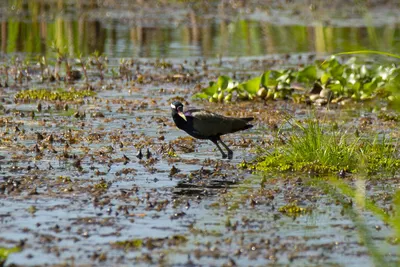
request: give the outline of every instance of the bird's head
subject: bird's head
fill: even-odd
[[[187,119],[184,113],[183,112],[183,104],[181,102],[177,101],[176,101],[172,103],[171,104],[171,108],[174,114],[175,113],[176,113],[182,118],[186,121],[187,121]]]

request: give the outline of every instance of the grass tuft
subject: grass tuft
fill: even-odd
[[[390,139],[377,137],[373,140],[367,140],[334,127],[323,127],[319,121],[315,119],[307,119],[304,124],[296,123],[292,125],[293,129],[292,133],[286,142],[277,146],[272,152],[268,152],[260,156],[252,167],[258,171],[303,172],[310,172],[318,174],[342,171],[354,173],[361,172],[371,175],[383,172],[396,173],[400,167],[400,160],[396,151],[396,147]]]

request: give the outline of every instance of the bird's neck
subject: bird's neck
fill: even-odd
[[[186,121],[180,116],[179,115],[176,111],[173,111],[172,114],[173,119],[177,127],[181,129],[184,129],[187,123],[187,121]]]

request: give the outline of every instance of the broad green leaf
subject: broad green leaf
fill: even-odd
[[[332,76],[328,73],[326,71],[321,77],[320,79],[322,84],[326,84],[329,80],[331,77]]]
[[[255,95],[260,88],[260,86],[261,76],[257,77],[240,84],[239,85],[238,87],[241,88],[250,94],[254,94]]]
[[[197,93],[191,97],[193,98],[191,99],[208,99],[209,96],[205,93],[203,92],[199,92],[201,93]]]
[[[214,94],[218,91],[219,85],[217,83],[213,83],[213,85],[208,87],[204,89],[203,88],[203,92],[209,96],[212,96]]]
[[[231,78],[227,76],[219,76],[218,79],[217,83],[219,88],[223,90],[227,88],[231,80]]]
[[[261,85],[265,87],[272,87],[277,85],[278,83],[277,79],[282,76],[282,73],[278,71],[274,70],[270,70],[266,72],[261,76]]]
[[[339,76],[338,78],[337,76],[337,79],[340,83],[342,86],[346,86],[348,82],[347,79],[346,79],[343,77]]]
[[[333,84],[328,84],[330,85],[326,86],[334,92],[339,92],[343,91],[343,88],[341,84],[331,83]]]
[[[270,70],[265,72],[264,72],[261,77],[261,82],[260,80],[261,85],[267,88],[267,87],[271,85],[269,84],[271,71]]]
[[[375,79],[374,78],[371,82],[365,83],[363,87],[364,89],[364,91],[369,92],[371,92],[377,88],[377,83]]]
[[[361,87],[361,83],[357,81],[358,82],[354,83],[353,87],[354,91],[359,91]]]
[[[301,70],[297,73],[297,80],[301,82],[312,82],[316,80],[317,78],[317,67],[314,65],[310,65]]]
[[[338,65],[334,67],[330,70],[330,72],[333,78],[337,78],[342,76],[345,68],[346,67],[342,65]]]

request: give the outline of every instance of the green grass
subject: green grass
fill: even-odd
[[[337,126],[323,126],[318,120],[310,118],[303,123],[297,123],[291,124],[292,130],[290,136],[283,144],[279,143],[272,151],[262,152],[256,161],[250,166],[255,170],[263,172],[277,171],[282,172],[310,172],[318,174],[325,173],[332,173],[340,171],[344,171],[354,173],[362,172],[371,175],[386,172],[392,174],[396,173],[400,167],[400,159],[397,154],[395,145],[393,141],[384,137],[380,138],[376,137],[372,139],[358,137],[354,134],[338,129]],[[265,148],[260,148],[261,151],[265,151]]]

